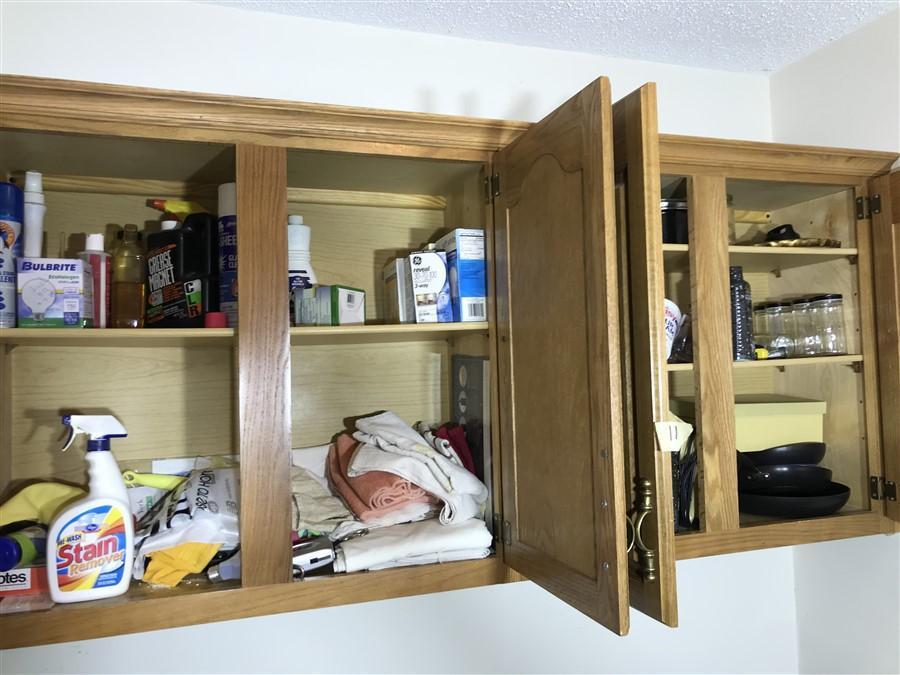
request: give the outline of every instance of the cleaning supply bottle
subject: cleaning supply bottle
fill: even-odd
[[[93,308],[94,328],[107,328],[109,320],[111,269],[110,262],[111,255],[104,251],[104,234],[87,234],[85,250],[78,254],[80,258],[91,266],[93,278]]]
[[[238,299],[237,276],[238,255],[237,250],[237,220],[236,213],[237,202],[236,183],[219,184],[218,191],[218,242],[219,302],[221,311],[227,315],[229,327],[238,327]]]
[[[218,288],[212,270],[218,263],[213,252],[215,221],[211,215],[204,213],[197,213],[188,215],[181,227],[176,220],[163,220],[160,231],[149,235],[147,239],[147,302],[145,322],[146,327],[203,327],[206,313],[218,310]]]
[[[112,276],[111,328],[138,328],[144,325],[145,257],[140,236],[135,225],[125,225],[121,242],[115,251],[112,261]]]
[[[311,234],[310,227],[304,224],[303,215],[288,215],[288,261],[289,293],[293,292],[294,288],[310,288],[317,284],[317,278],[311,264],[310,251],[310,242]]]
[[[3,534],[0,538],[0,572],[5,572],[20,567],[26,567],[37,561],[43,560],[45,554],[47,533],[45,528],[39,525],[32,525]]]
[[[37,258],[42,258],[44,226],[44,218],[47,211],[42,186],[42,173],[35,171],[27,171],[25,175],[24,196],[24,225],[23,229],[24,249],[24,257]]]
[[[145,205],[176,217],[179,221],[183,221],[190,213],[206,212],[203,206],[194,202],[184,200],[168,199],[148,199]]]
[[[110,448],[110,438],[127,436],[126,430],[113,415],[67,415],[62,418],[63,424],[70,428],[69,437],[63,450],[67,449],[79,434],[89,435],[86,455],[89,473],[89,491],[86,497],[71,504],[58,513],[48,533],[48,585],[52,599],[58,603],[68,603],[117,596],[126,592],[130,582],[134,551],[134,526],[125,484]]]
[[[14,328],[16,324],[17,302],[16,268],[12,250],[8,247],[4,238],[0,235],[0,328]]]
[[[9,182],[0,182],[0,236],[6,243],[15,258],[22,257],[24,252],[22,232],[22,227],[24,208],[23,193],[17,185]]]

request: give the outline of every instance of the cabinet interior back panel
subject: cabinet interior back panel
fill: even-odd
[[[292,447],[302,447],[330,442],[335,434],[353,426],[350,419],[390,409],[411,425],[417,421],[446,421],[450,413],[449,378],[449,347],[445,341],[418,341],[413,342],[361,345],[328,345],[296,347],[291,349],[292,411]]]
[[[233,357],[231,347],[159,348],[45,347],[19,345],[12,352],[12,479],[52,476],[77,481],[83,479],[84,467],[83,443],[75,445],[64,453],[59,451],[66,436],[59,417],[65,413],[99,414],[110,413],[118,417],[128,431],[129,437],[113,441],[113,449],[120,463],[131,465],[137,460],[194,455],[228,454],[232,452],[233,406]]]
[[[776,374],[776,392],[780,394],[825,401],[827,406],[824,422],[824,439],[827,449],[821,465],[833,470],[833,480],[851,487],[850,498],[844,510],[864,509],[869,507],[868,488],[867,442],[864,423],[863,390],[862,376],[845,365],[836,364],[810,367],[786,368],[784,372]]]
[[[311,227],[311,249],[312,264],[320,284],[342,284],[366,291],[366,321],[379,321],[383,315],[382,272],[385,264],[391,259],[420,247],[445,230],[443,210],[303,203],[288,202],[288,213],[303,215],[305,224]],[[237,231],[240,237],[240,222]]]
[[[135,224],[139,231],[150,232],[159,230],[162,213],[145,205],[148,198],[184,198],[170,194],[101,194],[85,192],[46,191],[45,196],[47,210],[45,221],[44,256],[49,257],[58,257],[64,252],[66,257],[74,257],[84,249],[86,235],[92,233],[104,233],[106,250],[110,252],[115,242],[116,232],[128,224]],[[215,213],[216,198],[203,197],[191,198]]]

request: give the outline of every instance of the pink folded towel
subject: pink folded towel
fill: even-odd
[[[355,477],[348,477],[347,471],[359,443],[347,434],[341,434],[329,450],[326,465],[326,474],[333,491],[343,499],[349,509],[363,522],[369,522],[382,517],[391,512],[413,503],[423,503],[438,504],[437,499],[421,488],[394,474],[381,471],[370,471]]]

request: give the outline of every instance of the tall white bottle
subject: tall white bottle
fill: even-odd
[[[67,415],[62,418],[64,424],[70,427],[70,434],[64,450],[70,446],[77,435],[83,433],[89,436],[86,458],[89,470],[89,491],[86,497],[71,504],[56,515],[48,534],[47,543],[48,582],[51,598],[58,603],[68,603],[112,597],[125,593],[130,583],[134,552],[134,528],[126,488],[116,461],[110,450],[110,438],[127,436],[127,432],[118,420],[110,415],[85,416]]]

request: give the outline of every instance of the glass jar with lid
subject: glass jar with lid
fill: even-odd
[[[844,322],[843,299],[841,294],[825,294],[811,298],[811,310],[816,329],[819,348],[819,353],[824,355],[845,354],[847,349]]]
[[[769,330],[769,342],[767,346],[769,353],[769,358],[790,358],[794,353],[794,341],[792,325],[792,302],[774,302],[769,304],[767,310]]]
[[[770,337],[769,322],[769,316],[767,312],[770,303],[764,302],[755,304],[753,311],[753,332],[755,344],[764,346],[768,346]]]
[[[810,297],[796,299],[792,303],[792,317],[794,336],[794,356],[812,356],[820,352],[819,337]]]

